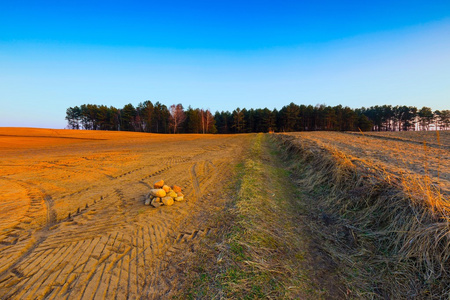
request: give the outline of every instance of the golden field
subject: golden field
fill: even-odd
[[[299,243],[297,249],[311,249],[305,255],[315,270],[321,270],[321,263],[314,261],[320,257],[334,260],[328,265],[343,271],[326,274],[296,279],[300,291],[304,279],[333,285],[327,295],[333,296],[332,291],[352,291],[354,297],[415,296],[440,295],[445,292],[441,285],[449,279],[445,272],[424,282],[409,295],[409,282],[423,279],[423,270],[447,269],[448,197],[450,190],[450,132],[383,132],[353,133],[331,132],[303,132],[269,135],[164,135],[128,132],[87,131],[22,128],[0,128],[0,299],[111,299],[136,298],[153,299],[179,297],[187,286],[194,284],[179,274],[189,274],[193,264],[201,260],[206,237],[219,241],[210,248],[213,260],[202,262],[207,266],[221,260],[223,256],[216,257],[216,244],[227,245],[221,238],[220,216],[230,209],[235,214],[233,191],[238,191],[237,206],[250,205],[249,213],[260,211],[264,231],[282,232]],[[144,204],[144,198],[153,184],[160,179],[182,187],[186,201],[156,209]],[[269,256],[253,261],[235,261],[228,266],[243,265],[253,266],[263,261],[293,259],[291,264],[284,265],[279,274],[286,273],[294,263],[302,268],[305,258],[290,253],[293,244],[282,235],[279,242],[284,248],[277,246]],[[244,160],[249,167],[247,185],[234,186],[240,180],[236,171]],[[360,270],[360,279],[346,282],[346,276],[356,269]],[[240,199],[244,186],[255,192],[249,199]],[[226,228],[237,228],[232,218],[226,217],[222,222]],[[281,228],[287,213],[292,214],[292,225]],[[240,295],[239,285],[230,279],[234,295]],[[243,230],[248,233],[258,225],[250,222]],[[252,174],[249,161],[262,167]],[[280,198],[268,199],[289,185]],[[300,241],[312,240],[317,246],[311,247]],[[205,290],[218,289],[214,282]],[[320,287],[315,295],[327,294]],[[251,287],[251,277],[242,281]],[[221,251],[230,252],[230,246],[223,246]],[[211,278],[215,278],[217,269],[212,268]],[[368,264],[375,273],[366,273]],[[260,201],[256,210],[252,203],[256,200]],[[248,247],[248,240],[243,240],[241,246]],[[274,214],[276,204],[283,208]],[[314,253],[320,248],[326,255]]]
[[[208,222],[208,214],[218,209],[223,201],[220,191],[248,139],[248,135],[231,136],[211,135],[163,135],[123,132],[79,131],[24,128],[0,128],[0,216],[0,299],[26,299],[133,298],[158,298],[177,288],[177,271],[182,265],[170,263],[172,255],[181,259],[198,239],[214,230]],[[143,205],[143,200],[153,183],[160,179],[182,187],[187,201],[156,209]]]
[[[423,179],[425,177],[429,178],[442,192],[448,195],[450,191],[450,131],[418,131],[414,132],[378,132],[356,133],[324,132],[305,132],[289,134],[299,138],[307,143],[311,142],[333,151],[336,150],[340,152],[355,163],[359,161],[364,164],[371,165],[377,168],[381,168],[388,173],[401,176],[410,176]]]
[[[449,217],[450,205],[449,199],[450,187],[450,131],[416,132],[369,132],[365,133],[335,132],[300,132],[275,135],[277,142],[283,145],[292,161],[294,173],[298,177],[297,182],[313,199],[309,204],[309,212],[317,221],[311,222],[313,230],[320,239],[324,249],[340,269],[340,274],[354,298],[393,299],[441,299],[450,293],[450,250]]]

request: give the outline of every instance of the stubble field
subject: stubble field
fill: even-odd
[[[419,132],[378,132],[356,133],[324,132],[304,132],[288,134],[300,139],[305,143],[313,143],[332,151],[336,150],[350,159],[353,163],[358,164],[358,161],[366,166],[380,168],[393,175],[403,177],[405,181],[414,179],[423,183],[425,177],[444,194],[449,195],[450,189],[450,131],[423,131]]]
[[[183,267],[183,256],[193,248],[197,240],[215,230],[208,220],[208,214],[220,209],[222,202],[220,192],[250,136],[188,135],[160,135],[133,133],[32,129],[1,128],[0,133],[0,216],[0,299],[93,299],[155,298],[169,295],[178,283],[177,268]],[[187,201],[156,209],[143,205],[143,200],[153,183],[160,179],[182,187]]]
[[[341,277],[346,279],[348,288],[356,298],[405,299],[441,299],[447,297],[450,290],[449,254],[450,250],[449,226],[450,162],[450,131],[416,132],[375,132],[361,133],[339,132],[302,132],[277,135],[277,140],[285,146],[298,165],[299,182],[316,197],[310,205],[310,212],[322,221],[312,225],[317,235],[322,236],[324,249],[341,269]]]

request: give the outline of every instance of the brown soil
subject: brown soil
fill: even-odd
[[[176,290],[182,280],[177,274],[178,263],[192,250],[201,237],[216,231],[206,216],[221,208],[220,190],[227,181],[231,169],[240,159],[249,139],[249,135],[163,135],[136,133],[10,128],[0,128],[0,216],[0,298],[30,299],[155,298],[167,297]],[[143,204],[144,197],[153,183],[160,179],[182,187],[187,201],[156,209]]]

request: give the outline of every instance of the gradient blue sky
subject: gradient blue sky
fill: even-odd
[[[65,128],[65,108],[88,103],[120,107],[128,103],[135,105],[144,100],[159,101],[169,106],[176,103],[215,110],[232,110],[236,108],[280,108],[288,103],[309,104],[345,105],[354,108],[381,104],[427,106],[433,109],[450,109],[450,1],[168,1],[94,1],[0,1],[0,126],[19,126]]]

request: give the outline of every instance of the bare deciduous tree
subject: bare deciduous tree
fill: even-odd
[[[178,105],[173,104],[175,105],[170,106],[170,125],[173,130],[173,133],[176,133],[179,126],[185,121],[186,117],[182,104],[176,104]]]
[[[211,128],[214,124],[214,118],[209,109],[203,110],[202,108],[200,111],[201,115],[201,119],[202,123],[203,134],[208,133],[210,133],[211,129]]]

